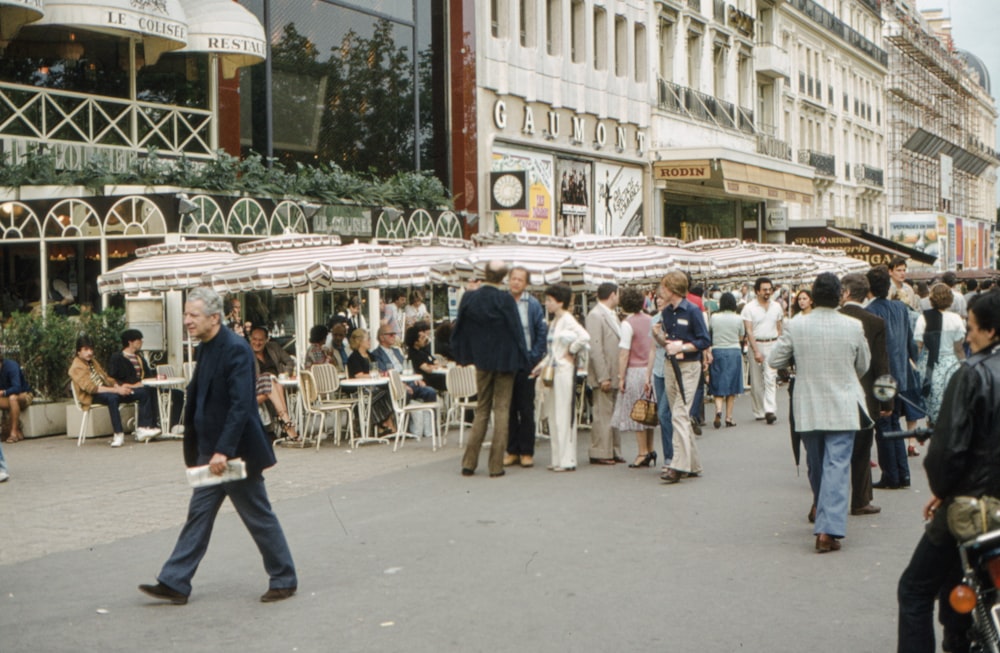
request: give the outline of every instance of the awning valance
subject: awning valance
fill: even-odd
[[[44,0],[44,15],[36,25],[56,25],[82,28],[107,33],[141,37],[146,61],[154,64],[162,53],[184,47],[187,42],[187,20],[179,0]]]
[[[224,78],[232,78],[240,67],[256,64],[266,59],[267,43],[263,26],[250,11],[231,0],[180,0],[187,18],[187,44],[182,50],[186,52],[203,52],[219,54]]]
[[[810,179],[796,175],[768,169],[753,165],[726,160],[720,160],[724,186],[727,193],[757,198],[812,204],[814,189]]]
[[[23,25],[38,20],[44,16],[42,0],[0,0],[0,39],[10,40]]]

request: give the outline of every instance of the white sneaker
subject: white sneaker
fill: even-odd
[[[150,427],[138,427],[135,434],[136,440],[142,442],[147,441],[155,437],[161,433],[160,428]]]
[[[183,435],[185,431],[185,428],[183,424],[176,424],[171,428],[170,433],[176,435]]]
[[[113,435],[113,439],[109,446],[118,448],[119,447],[123,446],[124,442],[124,433],[116,433]]]
[[[0,471],[0,483],[5,482],[10,478],[9,473],[5,471]]]

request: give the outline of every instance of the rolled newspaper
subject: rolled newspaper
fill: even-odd
[[[198,466],[189,468],[186,471],[189,484],[195,488],[219,484],[239,480],[244,480],[247,476],[245,462],[240,458],[235,458],[227,461],[227,468],[222,474],[218,475],[212,473],[209,465]]]

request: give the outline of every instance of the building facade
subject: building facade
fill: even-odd
[[[885,41],[889,56],[889,77],[887,85],[888,187],[889,235],[893,240],[937,256],[937,269],[994,269],[996,262],[996,173],[1000,160],[995,149],[997,109],[990,93],[988,72],[976,57],[954,50],[946,20],[938,11],[923,16],[903,1],[884,1]]]

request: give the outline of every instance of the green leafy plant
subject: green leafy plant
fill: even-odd
[[[44,316],[39,313],[15,313],[0,335],[0,341],[5,357],[15,360],[20,364],[37,397],[42,400],[58,401],[68,396],[68,369],[75,352],[75,341],[82,332],[88,334],[95,343],[95,358],[105,363],[114,351],[120,348],[120,335],[125,328],[124,312],[119,309],[109,309],[100,314],[91,314],[80,317],[70,317],[56,314],[51,308]]]

